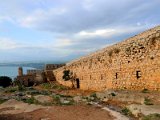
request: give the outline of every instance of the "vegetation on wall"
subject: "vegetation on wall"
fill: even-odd
[[[18,86],[18,90],[21,91],[25,90],[24,84],[23,86],[22,83],[18,80],[16,78],[13,82],[14,86]]]
[[[143,117],[142,120],[160,120],[160,114],[154,113],[155,114],[150,114],[146,116]]]
[[[117,54],[121,51],[120,50],[119,48],[114,48],[108,51],[109,58],[110,57],[115,53],[116,54]]]
[[[74,73],[69,70],[64,70],[63,73],[63,77],[62,78],[66,81],[70,80],[72,84],[72,88],[75,88],[74,81],[75,83],[76,76],[73,74]]]
[[[119,48],[114,48],[114,53],[117,54],[121,51],[120,50]]]
[[[70,80],[70,70],[64,70],[63,73],[63,78],[65,81]]]

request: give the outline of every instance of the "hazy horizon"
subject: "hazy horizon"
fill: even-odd
[[[59,61],[64,62],[72,60],[88,54],[105,47],[121,41],[125,39],[130,37],[150,28],[160,25],[160,13],[159,15],[160,7],[159,9],[160,1],[158,0],[151,1],[141,0],[137,1],[133,0],[111,0],[113,1],[105,0],[83,0],[79,1],[73,0],[29,0],[1,0],[0,5],[0,63],[12,62],[39,61]]]

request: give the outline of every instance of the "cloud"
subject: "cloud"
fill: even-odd
[[[154,0],[154,2],[150,1],[142,0],[138,1],[132,0],[123,0],[119,1],[115,0],[109,1],[103,0],[99,1],[95,0],[83,0],[78,2],[74,2],[73,1],[74,0],[69,0],[70,1],[68,4],[67,2],[65,6],[59,6],[58,8],[38,9],[35,10],[29,15],[20,20],[20,23],[24,26],[37,29],[40,30],[48,31],[58,33],[74,33],[78,32],[83,31],[98,29],[105,29],[109,27],[113,27],[117,26],[122,25],[125,27],[129,25],[136,25],[137,22],[151,22],[152,24],[152,18],[159,16],[160,17],[160,15],[158,15],[158,11],[154,10],[157,9],[159,1],[158,0]],[[149,19],[148,14],[150,14],[150,18]],[[73,2],[74,3],[70,3],[71,1]]]
[[[159,8],[160,0],[149,1],[151,0],[138,0],[140,1],[132,0],[111,0],[113,1],[105,0],[79,0],[81,1],[73,0],[35,0],[5,0],[1,1],[0,8],[0,25],[6,21],[12,23],[16,26],[15,30],[22,28],[16,32],[18,33],[21,32],[21,29],[26,30],[30,30],[31,32],[38,31],[41,33],[32,37],[38,40],[29,40],[32,42],[27,42],[27,39],[24,40],[25,34],[23,36],[18,34],[19,36],[19,42],[13,36],[9,37],[13,39],[11,39],[0,37],[0,49],[7,50],[13,50],[20,56],[24,56],[20,51],[31,54],[30,56],[34,58],[40,54],[43,56],[50,58],[55,58],[52,56],[68,58],[71,58],[87,54],[103,47],[109,45],[113,44],[122,40],[138,33],[154,26],[158,25],[160,20]],[[40,37],[42,32],[46,33],[46,41],[45,40],[41,41]],[[51,37],[47,36],[48,33]],[[35,34],[32,33],[31,36]]]
[[[52,43],[55,48],[62,48],[66,46],[69,46],[73,44],[72,40],[67,38],[59,38],[61,39],[56,39],[58,40],[54,41],[54,43]]]
[[[15,21],[21,26],[33,29],[44,31],[48,31],[52,33],[65,34],[69,34],[78,33],[89,35],[87,31],[93,31],[102,32],[106,32],[97,30],[101,30],[112,29],[112,27],[122,26],[120,27],[134,26],[138,23],[144,24],[148,23],[153,24],[158,24],[160,19],[160,15],[158,14],[160,1],[158,0],[151,1],[141,0],[137,1],[133,0],[119,0],[121,1],[114,0],[110,1],[106,0],[99,0],[101,1],[93,0],[83,0],[79,1],[69,0],[64,0],[60,1],[56,0],[46,0],[45,2],[42,0],[37,0],[36,2],[33,0],[25,1],[27,0],[13,0],[13,2],[7,1],[1,2],[5,7],[0,8],[0,12],[2,16],[5,15],[5,17],[11,18]],[[98,32],[93,34],[99,34]]]
[[[15,49],[15,48],[19,47],[19,44],[12,40],[8,38],[0,38],[0,49],[3,50]]]
[[[105,36],[103,37],[113,35],[115,31],[114,29],[98,29],[100,30],[91,31],[93,32],[82,31],[78,33],[80,36],[92,37],[99,36],[101,37],[102,35],[102,37]]]

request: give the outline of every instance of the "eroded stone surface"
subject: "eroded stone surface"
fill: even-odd
[[[136,116],[138,116],[138,114],[142,114],[147,115],[156,113],[160,113],[160,105],[143,105],[133,104],[131,105],[130,105],[126,108],[129,108],[133,115],[134,114]]]
[[[94,90],[99,91],[107,89],[120,89],[141,90],[145,88],[152,90],[160,90],[160,26],[154,28],[139,34],[124,41],[103,49],[87,56],[73,61],[69,63],[65,66],[53,71],[57,81],[62,84],[66,86],[72,86],[72,83],[69,81],[63,81],[63,70],[69,70],[73,73],[75,78],[76,78],[74,83],[76,88],[79,81],[79,88],[86,90]]]
[[[11,99],[9,100],[4,103],[0,105],[0,109],[7,109],[8,108],[8,109],[9,110],[5,110],[1,112],[0,113],[1,114],[17,114],[25,112],[31,112],[39,109],[46,108],[40,105],[36,105],[32,104],[29,105],[28,103],[21,102],[23,101],[19,101],[12,99]],[[11,108],[13,109],[9,109],[10,108]]]
[[[52,97],[44,95],[37,95],[33,97],[39,102],[42,103],[49,103],[53,101]]]

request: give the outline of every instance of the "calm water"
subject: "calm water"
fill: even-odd
[[[12,79],[16,77],[18,74],[18,67],[15,67],[11,66],[13,67],[7,66],[0,66],[0,76],[8,76],[12,78]],[[29,69],[33,69],[35,68],[27,67],[23,67],[23,73],[26,74],[27,70]]]

